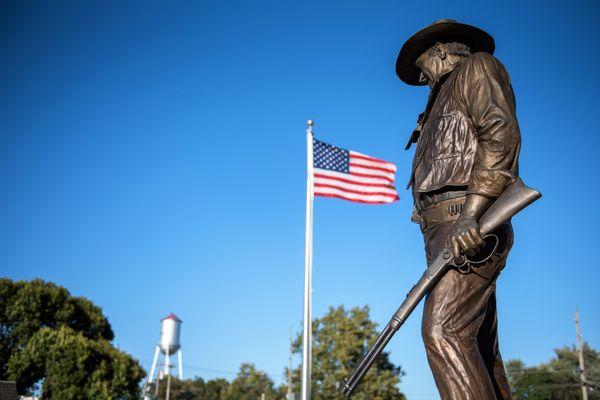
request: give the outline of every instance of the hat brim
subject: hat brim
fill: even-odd
[[[493,54],[495,47],[494,39],[486,32],[476,27],[469,25],[453,21],[445,21],[435,23],[416,33],[405,42],[401,49],[396,62],[396,73],[402,81],[410,85],[425,85],[419,82],[420,70],[414,63],[420,55],[428,49],[437,43],[446,43],[457,42],[469,46],[471,53],[482,52]]]

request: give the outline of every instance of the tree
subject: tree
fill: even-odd
[[[206,399],[221,400],[226,400],[227,391],[229,386],[229,382],[225,379],[221,378],[217,378],[212,380],[207,381],[206,386],[205,397]]]
[[[368,305],[361,308],[357,307],[347,310],[342,306],[335,308],[331,307],[325,316],[313,322],[312,384],[312,399],[317,400],[341,400],[346,398],[338,390],[340,383],[351,373],[374,342],[378,335],[376,323],[370,320]],[[404,374],[400,366],[396,366],[390,361],[388,352],[383,352],[377,359],[358,387],[352,398],[356,400],[399,400],[405,398],[398,388],[401,378]],[[293,371],[293,380],[296,393],[300,392],[301,366]],[[295,354],[301,352],[302,338],[299,334],[293,345]]]
[[[230,383],[226,380],[222,378],[206,381],[199,377],[192,379],[180,380],[171,376],[170,398],[180,400],[259,400],[263,392],[268,400],[273,400],[278,399],[272,380],[263,372],[256,369],[254,365],[249,363],[245,363],[240,366],[240,370],[234,380]],[[159,399],[165,398],[166,392],[166,381],[162,380],[159,386]],[[154,388],[151,388],[153,393]]]
[[[14,282],[8,279],[0,279],[0,380],[16,380],[19,393],[30,393],[39,388],[41,381],[43,396],[47,399],[136,399],[139,392],[139,383],[145,374],[140,365],[128,355],[113,347],[110,342],[114,337],[110,324],[99,308],[85,298],[72,296],[65,288],[40,280]]]
[[[205,381],[199,377],[191,379],[180,380],[174,377],[171,377],[170,397],[179,400],[227,400],[226,394],[229,386],[229,382],[223,378],[219,378],[212,380]],[[159,386],[159,399],[164,399],[166,396],[166,383],[164,380]],[[154,393],[154,388],[151,386],[151,393]]]
[[[262,393],[264,393],[268,399],[273,399],[275,395],[275,391],[273,381],[264,372],[257,370],[253,364],[249,363],[245,363],[240,366],[240,369],[236,377],[228,387],[226,399],[229,400],[255,400],[260,399]]]
[[[577,351],[576,347],[565,347],[560,349],[555,349],[555,357],[548,362],[532,367],[526,367],[521,360],[512,360],[507,363],[506,368],[510,383],[516,400],[578,400],[582,398],[581,385],[579,377],[579,364]],[[586,371],[586,381],[590,383],[590,389],[596,390],[588,390],[588,399],[593,400],[600,400],[600,352],[590,348],[588,344],[584,343],[583,349]]]
[[[44,398],[66,400],[89,399],[107,400],[112,399],[134,400],[138,398],[139,392],[138,384],[145,375],[142,368],[129,356],[115,348],[107,340],[90,340],[81,333],[64,326],[57,329],[42,328],[30,339],[23,350],[12,357],[9,362],[10,377],[27,382],[36,382],[44,378],[43,391]]]

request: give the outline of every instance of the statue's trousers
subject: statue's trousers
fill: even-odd
[[[422,323],[422,333],[429,363],[435,379],[442,400],[503,400],[512,398],[498,344],[495,286],[498,276],[505,265],[507,257],[513,242],[512,226],[508,222],[495,232],[500,239],[498,248],[488,261],[469,273],[465,274],[453,269],[443,277],[426,298]],[[423,230],[428,263],[444,248],[454,222],[450,221]]]

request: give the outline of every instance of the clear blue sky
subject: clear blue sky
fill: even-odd
[[[598,4],[593,2],[402,2],[315,1],[311,2],[74,2],[2,4],[0,12],[0,273],[14,279],[44,278],[100,304],[115,330],[116,344],[149,366],[159,333],[159,319],[172,310],[184,320],[182,336],[186,375],[233,377],[241,361],[252,361],[279,382],[286,363],[290,325],[299,331],[302,313],[305,170],[305,119],[316,119],[315,133],[323,140],[397,163],[399,187],[404,188],[413,154],[402,149],[426,100],[427,89],[405,86],[394,75],[395,56],[406,37],[438,18],[452,18],[483,27],[497,39],[497,57],[507,65],[516,94],[522,135],[521,174],[527,183],[543,192],[544,198],[515,219],[516,244],[498,284],[501,345],[505,359],[518,357],[531,364],[550,359],[553,348],[575,343],[574,308],[580,308],[584,338],[600,349],[600,264],[598,260],[598,125]],[[390,206],[370,206],[319,198],[315,205],[314,315],[321,316],[330,305],[371,305],[373,319],[385,323],[425,266],[419,229],[409,221],[412,198],[402,190],[402,201]],[[437,399],[419,336],[420,309],[391,343],[392,359],[407,370],[400,388],[413,400]]]

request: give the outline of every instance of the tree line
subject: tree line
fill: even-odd
[[[514,400],[582,400],[581,382],[579,378],[579,363],[577,350],[574,346],[555,349],[555,356],[545,363],[528,367],[520,360],[510,360],[505,364]],[[191,400],[258,400],[264,392],[266,399],[286,400],[287,385],[276,386],[264,372],[257,370],[253,364],[242,364],[236,377],[231,383],[224,379],[204,381],[201,377],[182,381],[174,379],[172,386],[172,399]],[[585,343],[583,349],[589,400],[600,400],[600,353]],[[368,389],[355,396],[360,399],[387,399],[404,398],[401,394],[381,392],[377,393],[373,389],[373,382],[371,379]],[[318,385],[314,388],[313,399],[342,399],[333,387],[329,387],[321,382],[312,381]],[[294,371],[293,386],[297,400],[300,390],[300,369]],[[159,398],[165,399],[165,388],[161,387]],[[391,382],[387,382],[388,387],[396,386]],[[339,313],[340,309],[332,310]],[[295,345],[299,350],[298,341]],[[327,373],[335,374],[334,370]]]
[[[112,344],[114,334],[110,325],[100,308],[85,298],[72,296],[65,288],[43,280],[17,281],[1,278],[0,283],[0,380],[16,381],[18,392],[23,395],[41,393],[43,399],[76,400],[138,400],[141,396],[141,385],[146,373],[138,361]],[[377,337],[377,325],[369,319],[369,307],[346,309],[339,307],[330,309],[324,317],[315,320],[313,326],[313,364],[312,385],[314,399],[342,399],[336,388]],[[277,385],[263,372],[258,370],[250,363],[243,363],[235,379],[230,382],[224,379],[204,381],[201,377],[182,381],[172,378],[172,399],[223,400],[257,400],[264,393],[267,399],[284,399],[287,386]],[[403,371],[389,360],[388,353],[383,353],[369,373],[355,396],[356,400],[367,399],[405,399],[398,387]],[[292,371],[295,393],[300,391],[300,367]],[[301,339],[299,335],[293,344],[294,352],[300,352]],[[165,384],[159,385],[159,394],[163,394]]]
[[[577,349],[573,346],[556,349],[554,357],[547,362],[536,366],[528,367],[520,360],[511,360],[506,363],[506,369],[515,400],[577,400],[582,399],[582,394],[578,354]],[[589,400],[600,400],[600,352],[593,349],[585,342],[583,347],[586,381]]]
[[[312,400],[342,400],[347,398],[340,394],[338,388],[343,379],[349,375],[378,336],[377,324],[370,319],[368,307],[356,307],[348,310],[341,306],[329,310],[324,316],[313,321],[313,361],[311,379]],[[267,400],[287,400],[288,383],[276,385],[270,377],[250,363],[245,363],[240,366],[238,374],[230,383],[223,379],[204,381],[201,377],[181,381],[171,378],[171,399],[186,400],[260,400],[263,393]],[[389,353],[383,352],[365,377],[353,396],[353,400],[406,400],[398,387],[404,373],[400,366],[393,364],[389,359]],[[299,399],[301,387],[301,365],[292,370],[292,392],[296,394],[295,399]],[[301,354],[302,335],[298,334],[292,345],[293,353]],[[160,382],[158,399],[165,399],[165,384]],[[285,368],[285,376],[290,370]]]
[[[142,381],[146,373],[137,360],[113,345],[114,333],[101,309],[85,298],[72,296],[65,288],[40,280],[14,282],[8,279],[0,279],[0,380],[16,381],[20,395],[42,392],[42,399],[79,400],[137,400],[141,398]],[[330,307],[326,315],[313,321],[312,399],[317,400],[343,400],[337,389],[342,380],[349,375],[375,340],[378,333],[377,324],[370,319],[368,306],[348,309],[341,307]],[[582,398],[578,356],[575,347],[565,347],[556,350],[553,359],[536,366],[527,366],[520,360],[510,360],[505,364],[515,400],[577,400]],[[288,383],[277,384],[264,372],[259,370],[251,363],[243,363],[232,381],[221,378],[206,380],[200,377],[182,380],[171,377],[171,400],[259,400],[264,393],[266,400],[287,400]],[[404,371],[390,360],[389,353],[384,352],[377,360],[353,396],[353,400],[406,400],[399,388]],[[600,400],[600,353],[585,343],[583,349],[589,400]],[[299,366],[291,371],[293,393],[300,394],[301,370]],[[157,390],[159,399],[164,399],[166,386],[163,379],[157,388],[151,387],[150,394]],[[302,338],[298,333],[292,345],[293,352],[300,355]]]

